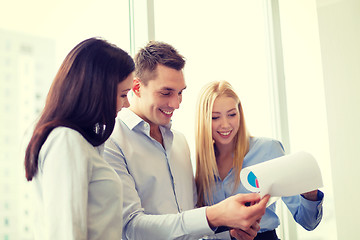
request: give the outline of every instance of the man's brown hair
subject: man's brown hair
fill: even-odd
[[[165,66],[179,71],[183,69],[185,64],[185,58],[180,54],[178,52],[174,47],[169,44],[162,42],[154,41],[150,41],[146,46],[138,51],[134,58],[135,64],[135,74],[137,78],[139,78],[145,85],[150,80],[156,77],[156,68],[158,64],[164,65]]]

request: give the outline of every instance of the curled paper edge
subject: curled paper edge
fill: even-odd
[[[245,168],[241,170],[240,175],[241,181],[246,189],[250,191],[259,193],[262,198],[267,194],[272,195],[269,200],[266,206],[267,207],[274,203],[281,197],[291,196],[299,194],[321,188],[323,184],[321,171],[317,162],[315,158],[309,153],[303,151],[299,152],[272,159],[272,160],[253,165]],[[297,192],[279,193],[275,186],[268,181],[264,185],[264,179],[262,179],[264,173],[264,169],[260,169],[260,173],[256,167],[261,165],[263,167],[276,164],[279,165],[280,161],[284,161],[285,158],[292,160],[292,159],[297,158],[297,162],[301,158],[301,160],[307,160],[305,165],[311,166],[314,171],[313,172],[318,174],[313,174],[312,179],[316,179],[315,183],[311,183],[312,186],[302,186]],[[258,180],[259,184],[256,189],[252,184],[247,181],[247,177],[250,172],[254,174],[256,179]],[[298,162],[291,163],[296,167],[296,163],[298,166]],[[274,186],[274,192],[272,189]]]
[[[268,207],[277,201],[280,197],[270,197],[270,198],[267,203],[266,206],[267,207]]]

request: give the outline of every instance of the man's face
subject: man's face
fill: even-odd
[[[173,114],[174,110],[179,108],[180,104],[182,101],[182,93],[186,86],[183,74],[183,72],[162,65],[158,65],[156,69],[157,73],[156,78],[149,80],[147,85],[140,83],[139,93],[140,93],[138,113],[144,120],[150,124],[150,126],[167,125],[170,121]]]

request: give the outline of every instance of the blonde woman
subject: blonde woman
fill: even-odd
[[[207,83],[202,90],[197,103],[196,132],[196,174],[195,179],[198,193],[197,206],[200,207],[215,204],[225,199],[230,196],[240,193],[248,193],[240,181],[240,172],[242,168],[285,155],[282,143],[274,139],[264,138],[252,137],[247,130],[242,106],[239,98],[230,84],[225,81]],[[296,222],[308,230],[313,230],[320,223],[322,216],[322,207],[323,193],[318,190],[291,197],[283,197],[282,200],[285,203],[292,214]],[[276,205],[274,203],[266,209],[266,213],[262,218],[260,224],[260,230],[255,238],[256,240],[271,239],[278,239],[275,230],[280,224],[279,219],[275,212]]]

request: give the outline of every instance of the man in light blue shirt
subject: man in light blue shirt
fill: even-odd
[[[220,232],[221,238],[230,238],[230,234],[238,239],[253,239],[260,228],[259,220],[265,212],[268,195],[260,200],[259,194],[241,194],[230,197],[219,203],[209,207],[195,208],[196,198],[196,192],[188,144],[184,136],[180,133],[171,129],[171,118],[175,109],[178,109],[182,100],[182,93],[186,86],[182,70],[185,64],[184,58],[169,44],[158,42],[151,42],[135,56],[136,74],[132,88],[134,95],[129,109],[124,110],[118,115],[113,133],[105,146],[105,158],[118,174],[123,181],[123,239],[197,239],[207,236],[211,238],[218,238],[213,233],[221,226],[227,226],[234,229],[229,232]],[[251,206],[244,206],[249,202],[259,202]]]

